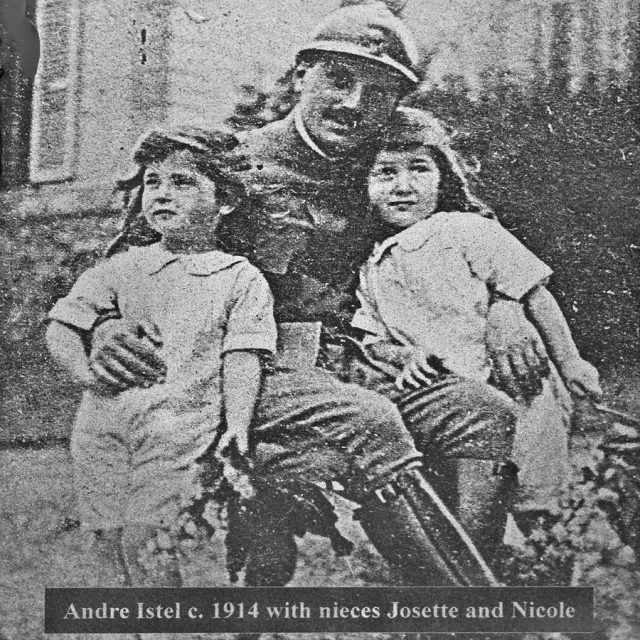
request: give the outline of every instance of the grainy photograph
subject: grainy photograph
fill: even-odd
[[[6,0],[0,8],[0,199],[1,207],[0,640],[43,640],[44,587],[407,586],[590,586],[595,589],[594,633],[570,635],[577,640],[636,640],[640,635],[640,273],[640,5],[631,0]],[[566,634],[421,634],[417,637],[567,639]],[[346,638],[349,634],[315,634],[299,638]],[[263,633],[264,640],[296,636]]]

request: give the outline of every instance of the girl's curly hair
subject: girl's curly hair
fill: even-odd
[[[401,151],[427,147],[440,172],[439,198],[436,211],[452,211],[473,212],[491,215],[490,208],[471,193],[467,177],[469,170],[463,161],[451,146],[451,138],[442,122],[428,112],[418,109],[400,106],[392,116],[388,126],[382,148],[394,151]]]
[[[141,213],[141,203],[144,173],[149,164],[165,160],[170,154],[186,150],[192,153],[198,170],[216,184],[216,196],[220,202],[226,204],[239,202],[244,198],[245,192],[239,173],[249,168],[247,159],[233,151],[240,144],[235,135],[221,130],[208,130],[190,127],[168,129],[154,128],[142,136],[134,148],[133,159],[136,169],[132,175],[117,181],[115,190],[123,216],[121,231],[107,249],[106,256],[120,252],[131,246],[141,246],[151,244],[160,240],[160,235],[150,227]]]

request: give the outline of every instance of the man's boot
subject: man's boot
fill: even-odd
[[[363,501],[357,516],[370,539],[382,556],[394,566],[400,569],[408,582],[417,585],[488,586],[499,586],[498,582],[489,566],[468,534],[424,477],[419,468],[409,468],[398,471],[384,486],[379,488]]]
[[[515,498],[517,486],[517,466],[510,462],[498,463],[490,460],[459,459],[450,461],[455,471],[456,505],[451,507],[470,536],[489,564],[494,567],[502,548],[508,514],[512,507]]]

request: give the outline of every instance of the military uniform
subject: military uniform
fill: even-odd
[[[253,164],[249,182],[265,182],[281,185],[287,201],[292,197],[302,203],[294,219],[284,220],[268,228],[253,220],[248,220],[244,227],[255,232],[253,243],[254,261],[265,273],[275,293],[276,303],[275,315],[278,321],[304,321],[321,320],[329,331],[346,327],[353,311],[352,292],[359,259],[366,247],[366,194],[363,188],[368,166],[354,158],[332,160],[322,157],[303,140],[293,114],[284,119],[246,133],[239,152],[247,155]],[[257,211],[256,216],[265,215]]]

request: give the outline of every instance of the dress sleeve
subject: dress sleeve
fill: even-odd
[[[536,287],[547,282],[553,271],[495,220],[474,216],[473,221],[465,230],[465,256],[472,273],[487,283],[491,290],[518,301]]]
[[[222,352],[241,350],[257,350],[275,353],[277,332],[273,312],[273,298],[267,282],[260,272],[253,266],[246,264],[240,269],[235,284],[231,303],[228,314]]]
[[[49,313],[49,319],[61,322],[85,331],[90,331],[98,319],[108,315],[119,317],[117,298],[117,268],[115,264],[118,260],[110,259],[89,269],[82,274],[73,286],[68,295],[58,300]]]

